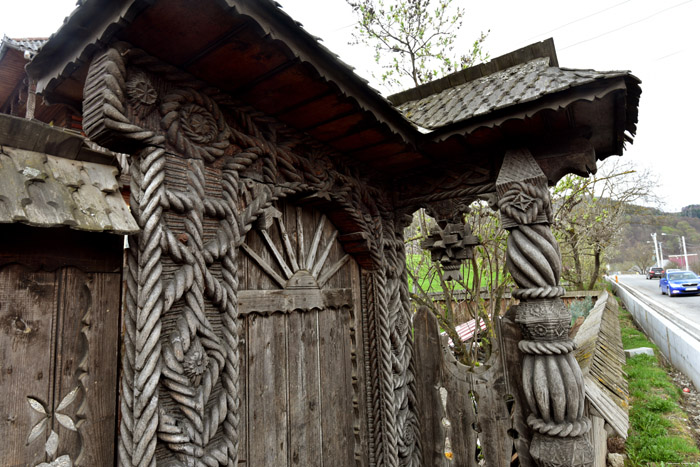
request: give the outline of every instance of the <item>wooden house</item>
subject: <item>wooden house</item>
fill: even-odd
[[[314,465],[363,466],[475,465],[478,444],[490,465],[509,465],[515,453],[521,465],[591,465],[592,456],[580,369],[573,358],[559,278],[558,248],[547,226],[552,220],[547,187],[566,173],[589,174],[601,159],[620,153],[635,131],[640,88],[630,73],[560,69],[551,40],[534,45],[385,100],[270,0],[84,0],[27,66],[30,80],[45,101],[82,109],[82,129],[95,144],[130,155],[131,210],[141,231],[129,239],[120,375],[117,462],[124,466]],[[462,214],[476,199],[488,199],[510,231],[509,261],[520,303],[509,317],[521,327],[506,328],[508,346],[494,353],[490,368],[507,366],[506,352],[523,360],[487,385],[482,375],[467,375],[459,385],[481,401],[475,424],[450,413],[453,455],[446,456],[446,426],[433,410],[444,396],[437,387],[421,384],[428,377],[414,333],[407,291],[403,230],[412,212],[423,206],[440,222],[439,240],[433,243],[447,263],[459,261],[474,242],[462,223]],[[93,465],[60,444],[45,460],[68,456],[75,465]],[[444,406],[466,395],[447,391]],[[87,439],[82,426],[74,425],[80,441]],[[55,394],[60,402],[71,394],[61,390]]]

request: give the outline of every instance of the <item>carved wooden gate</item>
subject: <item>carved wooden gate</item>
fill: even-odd
[[[240,318],[242,322],[241,378],[244,389],[241,396],[241,440],[239,462],[246,460],[246,465],[305,466],[330,465],[353,466],[354,450],[359,448],[354,437],[361,411],[353,411],[353,405],[358,408],[356,335],[359,298],[359,273],[355,261],[345,253],[336,238],[338,233],[325,217],[316,211],[280,203],[268,210],[267,214],[249,234],[242,248],[246,254],[240,256],[241,286],[238,297]]]

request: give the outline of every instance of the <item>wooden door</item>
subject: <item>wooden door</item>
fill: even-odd
[[[238,298],[244,336],[244,348],[241,353],[241,373],[245,388],[242,400],[242,423],[241,464],[252,466],[354,466],[365,457],[356,434],[364,421],[361,388],[364,366],[356,349],[361,348],[358,265],[345,253],[336,238],[338,233],[325,216],[313,210],[280,203],[268,213],[248,235],[241,257],[241,289]]]

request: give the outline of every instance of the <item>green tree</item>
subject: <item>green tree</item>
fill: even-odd
[[[450,337],[454,345],[453,350],[456,358],[465,365],[476,365],[487,360],[490,354],[493,334],[492,322],[493,316],[498,316],[507,303],[503,303],[505,293],[513,284],[505,265],[507,232],[501,227],[499,216],[484,202],[474,202],[464,219],[481,243],[474,248],[473,258],[465,261],[461,269],[462,280],[445,281],[442,277],[442,269],[439,263],[432,261],[429,252],[421,248],[421,244],[431,232],[438,228],[436,222],[421,209],[414,214],[412,223],[405,231],[409,288],[412,301],[415,306],[423,305],[428,307],[436,317],[442,330]],[[464,343],[460,341],[456,328],[460,324],[472,320],[485,323],[486,330],[475,333],[473,338]]]
[[[373,47],[375,52],[375,60],[382,68],[381,80],[390,87],[406,86],[406,78],[410,79],[411,86],[416,86],[489,58],[482,48],[488,33],[481,32],[467,50],[455,52],[456,34],[462,23],[466,11],[458,6],[452,7],[452,0],[346,0],[358,17],[358,21],[353,35],[355,43],[362,43]]]

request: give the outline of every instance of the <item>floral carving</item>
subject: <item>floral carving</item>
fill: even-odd
[[[199,341],[195,339],[194,343],[186,354],[183,363],[184,371],[192,384],[196,386],[200,385],[202,376],[209,364],[209,357]]]
[[[172,92],[165,97],[161,106],[163,117],[161,121],[162,128],[166,130],[168,141],[187,157],[202,159],[207,162],[211,162],[224,154],[224,149],[229,146],[230,131],[216,103],[209,97],[189,88]]]
[[[155,88],[146,74],[139,72],[130,77],[126,84],[126,92],[130,103],[136,114],[142,117],[148,114],[152,109],[158,98],[158,94]]]
[[[74,422],[72,418],[60,412],[64,410],[77,399],[80,387],[76,387],[62,399],[52,414],[41,402],[31,397],[26,397],[31,408],[42,416],[40,420],[33,426],[28,437],[27,444],[31,444],[47,430],[51,431],[45,445],[45,449],[46,453],[50,459],[54,459],[56,455],[58,447],[59,436],[51,427],[51,418],[53,418],[64,427],[72,431],[78,431],[78,424]],[[63,456],[48,465],[70,465],[70,458],[67,456]],[[68,464],[63,463],[66,457],[68,461]]]

